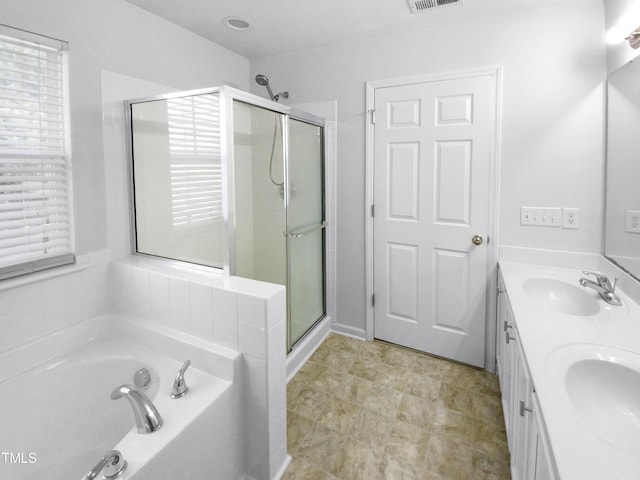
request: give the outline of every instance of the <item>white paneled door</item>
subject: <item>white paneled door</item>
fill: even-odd
[[[373,223],[374,303],[374,337],[476,366],[484,366],[488,218],[492,145],[495,134],[495,78],[488,75],[458,78],[375,89],[374,164],[374,193],[375,213]]]

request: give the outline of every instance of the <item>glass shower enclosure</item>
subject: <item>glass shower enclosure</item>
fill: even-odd
[[[130,125],[130,138],[134,243],[136,253],[173,259],[222,269],[225,274],[285,285],[287,289],[288,351],[325,315],[325,201],[324,120],[277,103],[225,86],[217,88],[179,93],[127,102],[126,108]]]

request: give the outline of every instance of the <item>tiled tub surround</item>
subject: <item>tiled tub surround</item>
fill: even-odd
[[[286,445],[286,307],[285,287],[236,277],[225,277],[211,269],[139,256],[130,256],[113,262],[110,266],[111,303],[117,312],[163,325],[242,353],[243,394],[245,399],[244,421],[246,473],[257,480],[278,478],[289,461]]]
[[[332,333],[287,386],[288,444],[293,460],[284,476],[284,480],[389,480],[393,479],[446,480],[510,480],[509,461],[497,376],[484,371],[381,342],[367,342]]]
[[[567,346],[573,345],[594,347],[597,351],[599,346],[613,347],[640,355],[640,308],[627,294],[625,289],[618,287],[616,291],[623,303],[622,307],[611,306],[602,301],[592,289],[584,290],[598,302],[599,311],[590,315],[572,315],[545,308],[527,295],[522,284],[529,278],[544,277],[563,281],[580,288],[578,281],[584,275],[582,269],[568,268],[501,261],[500,266],[522,347],[539,402],[560,480],[584,480],[608,478],[622,480],[640,478],[640,458],[637,453],[637,444],[628,448],[611,445],[591,430],[584,418],[579,416],[564,391],[565,383],[559,379],[557,364],[553,361],[561,351],[568,351]],[[600,266],[612,279],[616,271]],[[603,404],[601,409],[605,411],[612,406]],[[593,264],[582,268],[594,268]],[[629,422],[633,421],[632,413]]]
[[[78,256],[73,264],[0,281],[0,352],[26,344],[40,337],[69,326],[79,321],[105,313],[107,309],[107,290],[106,286],[108,258],[108,252],[102,251]]]

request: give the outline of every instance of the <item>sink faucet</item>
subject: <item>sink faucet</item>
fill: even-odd
[[[119,450],[109,450],[102,458],[91,470],[86,476],[84,480],[95,480],[100,473],[104,470],[104,478],[113,479],[121,475],[127,467],[127,463],[122,456]]]
[[[162,426],[163,422],[159,412],[148,397],[141,391],[137,388],[131,385],[122,385],[114,390],[111,394],[111,399],[114,400],[124,397],[129,401],[133,409],[135,419],[137,427],[138,433],[145,434],[152,433],[157,430]]]
[[[614,292],[617,281],[617,278],[612,285],[608,277],[600,273],[588,271],[582,271],[586,275],[591,275],[595,276],[596,282],[585,278],[580,278],[579,282],[582,287],[589,287],[595,290],[603,300],[612,305],[618,306],[622,305],[622,302]]]

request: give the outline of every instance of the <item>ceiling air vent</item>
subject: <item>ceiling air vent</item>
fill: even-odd
[[[437,7],[446,5],[462,3],[462,0],[408,0],[409,7],[412,13],[416,13],[425,10]]]

